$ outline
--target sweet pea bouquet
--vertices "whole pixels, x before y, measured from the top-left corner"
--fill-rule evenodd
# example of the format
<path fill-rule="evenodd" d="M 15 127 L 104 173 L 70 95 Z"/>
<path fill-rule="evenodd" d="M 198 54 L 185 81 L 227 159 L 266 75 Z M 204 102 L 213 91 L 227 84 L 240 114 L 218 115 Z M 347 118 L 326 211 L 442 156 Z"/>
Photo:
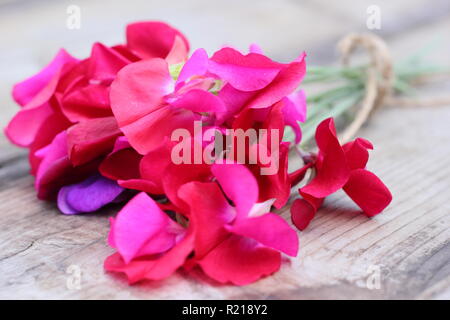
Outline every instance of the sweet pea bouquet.
<path fill-rule="evenodd" d="M 302 142 L 302 125 L 308 126 L 305 92 L 298 89 L 306 73 L 306 56 L 303 52 L 291 63 L 278 63 L 265 56 L 257 45 L 251 45 L 248 54 L 225 46 L 209 56 L 203 48 L 189 53 L 189 42 L 181 32 L 162 22 L 139 22 L 126 26 L 126 43 L 110 47 L 95 42 L 88 58 L 78 60 L 62 49 L 43 70 L 13 87 L 13 99 L 22 107 L 6 128 L 6 135 L 15 144 L 29 149 L 29 161 L 38 199 L 55 201 L 62 214 L 73 215 L 96 211 L 112 202 L 123 206 L 116 217 L 110 219 L 109 245 L 117 251 L 105 260 L 106 271 L 124 274 L 130 283 L 146 280 L 158 280 L 168 277 L 177 270 L 197 268 L 219 283 L 248 284 L 279 270 L 283 255 L 295 257 L 299 251 L 298 229 L 305 230 L 327 196 L 342 188 L 369 218 L 379 213 L 391 202 L 391 194 L 381 180 L 366 168 L 372 144 L 361 137 L 342 145 L 338 138 L 333 118 L 322 119 L 314 130 L 317 150 L 300 151 L 303 166 L 296 170 L 289 169 L 289 152 Z M 292 225 L 271 210 L 287 206 L 293 186 L 299 190 L 291 207 Z M 289 127 L 291 140 L 283 133 Z"/>

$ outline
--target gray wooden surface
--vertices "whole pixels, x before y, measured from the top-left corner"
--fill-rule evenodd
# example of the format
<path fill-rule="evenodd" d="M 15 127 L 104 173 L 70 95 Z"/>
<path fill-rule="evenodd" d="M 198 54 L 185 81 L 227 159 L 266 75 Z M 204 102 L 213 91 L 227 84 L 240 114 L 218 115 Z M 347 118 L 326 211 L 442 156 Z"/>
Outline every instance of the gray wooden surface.
<path fill-rule="evenodd" d="M 108 229 L 108 217 L 118 209 L 80 216 L 64 216 L 58 213 L 54 204 L 37 201 L 33 187 L 33 179 L 28 174 L 26 152 L 9 144 L 4 136 L 0 136 L 0 298 L 99 299 L 180 299 L 265 298 L 298 299 L 354 299 L 379 298 L 450 299 L 450 205 L 449 200 L 450 178 L 450 105 L 433 108 L 403 108 L 393 105 L 381 110 L 360 133 L 376 145 L 368 166 L 391 188 L 394 198 L 390 207 L 382 214 L 373 219 L 366 219 L 345 196 L 339 193 L 330 197 L 308 229 L 300 234 L 301 251 L 298 257 L 284 261 L 281 271 L 272 276 L 245 287 L 219 286 L 204 281 L 201 275 L 179 272 L 166 280 L 129 287 L 122 278 L 103 273 L 103 259 L 112 252 L 105 240 Z M 109 45 L 123 40 L 123 27 L 127 22 L 146 19 L 166 20 L 183 30 L 191 40 L 193 48 L 203 46 L 210 52 L 225 43 L 244 49 L 251 42 L 260 43 L 270 57 L 283 60 L 292 59 L 300 50 L 307 50 L 310 64 L 337 63 L 333 50 L 336 40 L 350 31 L 366 31 L 366 7 L 371 4 L 378 4 L 382 11 L 382 28 L 379 32 L 388 42 L 396 59 L 407 56 L 437 38 L 441 44 L 428 58 L 438 63 L 449 65 L 450 11 L 448 1 L 341 1 L 334 4 L 327 1 L 236 1 L 116 1 L 0 1 L 0 124 L 3 128 L 17 109 L 9 96 L 12 84 L 35 72 L 47 62 L 60 46 L 80 57 L 87 54 L 91 43 L 99 40 Z M 68 30 L 65 24 L 67 4 L 78 4 L 83 12 L 81 30 Z M 438 83 L 424 88 L 418 92 L 418 99 L 440 96 L 450 92 L 448 83 Z M 81 270 L 80 289 L 72 285 L 76 270 Z M 370 287 L 371 280 L 379 276 L 380 287 Z"/>

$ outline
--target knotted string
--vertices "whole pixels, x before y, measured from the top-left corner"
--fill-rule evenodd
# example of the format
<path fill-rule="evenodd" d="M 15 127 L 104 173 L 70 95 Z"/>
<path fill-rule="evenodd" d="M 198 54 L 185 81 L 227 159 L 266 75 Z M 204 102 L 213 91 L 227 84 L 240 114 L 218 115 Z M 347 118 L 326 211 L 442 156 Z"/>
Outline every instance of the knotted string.
<path fill-rule="evenodd" d="M 366 70 L 365 93 L 360 107 L 353 120 L 340 135 L 339 139 L 341 143 L 345 143 L 354 138 L 357 132 L 373 113 L 378 108 L 388 103 L 400 106 L 420 106 L 429 107 L 439 105 L 450 105 L 450 98 L 448 97 L 423 100 L 403 98 L 394 98 L 392 94 L 395 77 L 392 58 L 386 42 L 376 35 L 369 33 L 361 34 L 350 34 L 344 37 L 338 44 L 338 49 L 341 54 L 343 64 L 348 65 L 350 57 L 357 47 L 363 47 L 368 53 L 370 58 L 370 62 Z"/>
<path fill-rule="evenodd" d="M 392 58 L 386 43 L 379 37 L 373 34 L 365 33 L 367 34 L 350 34 L 343 38 L 338 44 L 338 49 L 341 53 L 343 65 L 348 65 L 350 56 L 358 47 L 362 47 L 366 49 L 370 57 L 370 62 L 366 70 L 365 94 L 360 107 L 353 120 L 340 135 L 340 142 L 345 143 L 351 140 L 364 123 L 368 120 L 371 114 L 384 103 L 385 98 L 391 94 L 394 81 L 394 75 Z"/>

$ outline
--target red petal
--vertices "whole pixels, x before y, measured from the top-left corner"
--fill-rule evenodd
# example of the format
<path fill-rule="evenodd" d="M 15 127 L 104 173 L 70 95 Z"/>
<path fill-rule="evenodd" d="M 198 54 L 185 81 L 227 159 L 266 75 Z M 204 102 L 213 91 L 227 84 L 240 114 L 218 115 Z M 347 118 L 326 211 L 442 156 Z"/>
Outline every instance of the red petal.
<path fill-rule="evenodd" d="M 67 140 L 70 160 L 75 166 L 83 164 L 109 152 L 113 149 L 114 143 L 116 139 L 121 133 L 114 118 L 112 117 L 106 117 L 86 120 L 75 125 L 68 129 L 68 136 Z"/>
<path fill-rule="evenodd" d="M 70 89 L 61 99 L 61 108 L 64 114 L 73 122 L 77 122 L 93 118 L 112 116 L 112 112 L 110 107 L 109 94 L 109 86 L 101 84 L 86 84 L 83 82 L 79 82 Z"/>
<path fill-rule="evenodd" d="M 153 58 L 166 58 L 169 54 L 174 46 L 177 36 L 183 41 L 186 53 L 189 51 L 189 44 L 187 40 L 181 32 L 162 22 L 150 21 L 152 22 L 141 22 L 130 24 L 128 25 L 126 30 L 127 44 L 128 48 L 144 59 Z"/>
<path fill-rule="evenodd" d="M 170 149 L 167 145 L 168 142 L 165 142 L 158 148 L 147 153 L 142 159 L 139 166 L 140 176 L 143 179 L 152 183 L 154 186 L 156 194 L 162 194 L 164 193 L 162 180 L 165 175 L 166 169 L 169 164 L 172 163 L 170 156 Z"/>
<path fill-rule="evenodd" d="M 228 234 L 224 227 L 226 223 L 230 222 L 234 217 L 234 211 L 225 198 L 217 183 L 209 183 L 191 182 L 182 186 L 179 190 L 179 197 L 189 204 L 190 208 L 190 222 L 195 228 L 195 256 L 200 259 L 221 242 Z"/>
<path fill-rule="evenodd" d="M 362 210 L 370 217 L 375 215 L 381 212 L 388 206 L 392 199 L 392 196 L 389 190 L 377 176 L 371 172 L 363 169 L 352 170 L 349 180 L 343 189 Z"/>
<path fill-rule="evenodd" d="M 304 199 L 296 199 L 293 203 L 291 207 L 291 219 L 293 223 L 299 230 L 303 231 L 309 224 L 314 217 L 318 209 L 319 205 L 317 207 L 313 205 L 313 202 L 310 202 Z M 324 200 L 321 199 L 315 199 L 320 203 Z"/>
<path fill-rule="evenodd" d="M 115 50 L 111 48 L 107 47 L 100 43 L 95 43 L 92 48 L 91 55 L 89 59 L 88 76 L 89 78 L 102 81 L 114 79 L 118 71 L 130 62 L 129 60 L 121 55 Z"/>
<path fill-rule="evenodd" d="M 313 162 L 309 162 L 309 163 L 300 168 L 293 172 L 289 174 L 289 180 L 291 184 L 291 186 L 295 186 L 296 185 L 302 181 L 308 169 L 310 169 L 313 165 L 314 164 Z"/>
<path fill-rule="evenodd" d="M 101 164 L 99 168 L 100 173 L 104 176 L 112 180 L 123 180 L 136 179 L 140 178 L 139 166 L 142 156 L 135 151 L 134 149 L 130 148 L 125 148 L 112 153 L 105 158 Z"/>
<path fill-rule="evenodd" d="M 269 275 L 279 270 L 281 263 L 281 257 L 280 253 L 272 249 L 258 245 L 255 240 L 235 235 L 232 235 L 224 241 L 201 260 L 198 263 L 206 274 L 213 279 L 221 283 L 231 283 L 237 285 L 245 285 L 256 281 L 262 277 Z"/>
<path fill-rule="evenodd" d="M 350 170 L 348 166 L 345 154 L 337 138 L 335 129 L 333 119 L 329 118 L 320 123 L 316 131 L 316 140 L 319 150 L 319 158 L 316 167 L 317 175 L 310 183 L 301 189 L 302 192 L 310 195 L 316 198 L 324 198 L 343 187 L 347 181 L 350 175 Z"/>
<path fill-rule="evenodd" d="M 342 146 L 347 159 L 347 162 L 351 170 L 357 169 L 361 169 L 365 168 L 369 158 L 369 154 L 368 149 L 373 149 L 373 145 L 369 141 L 362 138 L 358 138 Z"/>
<path fill-rule="evenodd" d="M 206 164 L 180 164 L 178 165 L 171 163 L 167 167 L 167 171 L 161 172 L 160 171 L 162 184 L 163 184 L 164 192 L 170 201 L 181 210 L 184 212 L 188 210 L 187 206 L 191 201 L 186 202 L 179 198 L 178 192 L 181 186 L 189 182 L 196 181 L 205 182 L 211 179 L 211 166 Z"/>

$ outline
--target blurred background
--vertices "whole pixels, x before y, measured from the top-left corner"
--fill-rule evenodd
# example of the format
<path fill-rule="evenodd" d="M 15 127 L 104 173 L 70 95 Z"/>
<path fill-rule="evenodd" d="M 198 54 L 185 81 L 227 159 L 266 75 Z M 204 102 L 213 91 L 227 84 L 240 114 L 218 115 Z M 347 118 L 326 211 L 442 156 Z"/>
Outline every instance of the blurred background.
<path fill-rule="evenodd" d="M 399 61 L 423 47 L 438 43 L 438 47 L 426 58 L 438 64 L 450 65 L 450 1 L 446 0 L 344 0 L 340 1 L 310 0 L 214 0 L 138 0 L 116 1 L 86 0 L 0 0 L 0 99 L 1 103 L 0 126 L 4 127 L 17 109 L 10 96 L 10 91 L 13 84 L 33 74 L 50 61 L 59 48 L 63 47 L 76 57 L 83 58 L 89 54 L 91 45 L 97 40 L 111 46 L 124 41 L 124 28 L 127 23 L 142 20 L 154 19 L 166 21 L 178 28 L 190 39 L 193 48 L 203 47 L 210 53 L 226 44 L 245 50 L 250 43 L 258 43 L 271 58 L 283 61 L 293 59 L 303 50 L 307 51 L 309 65 L 321 65 L 334 64 L 338 62 L 335 46 L 339 38 L 350 32 L 372 31 L 383 37 L 391 47 L 394 58 Z M 73 6 L 79 9 L 79 28 L 69 28 Z M 379 24 L 373 22 L 374 14 L 379 16 Z M 3 135 L 0 143 L 6 142 Z"/>

